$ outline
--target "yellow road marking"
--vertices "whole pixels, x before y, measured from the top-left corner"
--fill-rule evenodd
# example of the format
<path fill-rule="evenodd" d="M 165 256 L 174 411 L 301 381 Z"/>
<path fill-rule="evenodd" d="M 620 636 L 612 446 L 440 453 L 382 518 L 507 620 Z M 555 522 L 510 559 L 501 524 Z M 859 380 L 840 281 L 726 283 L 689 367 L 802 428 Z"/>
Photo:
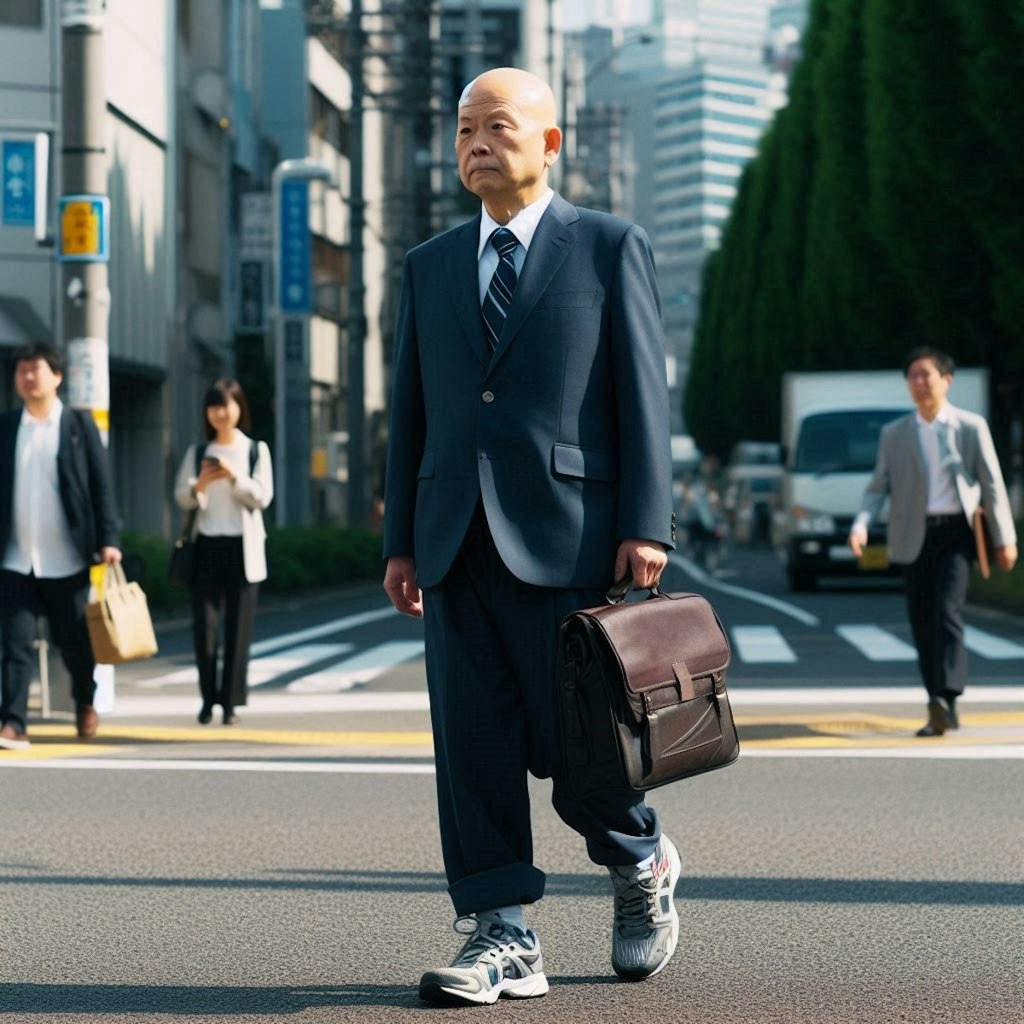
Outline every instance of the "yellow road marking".
<path fill-rule="evenodd" d="M 942 739 L 916 740 L 913 735 L 923 719 L 874 714 L 797 713 L 735 716 L 743 748 L 752 749 L 896 748 L 911 742 L 964 746 L 992 744 L 1024 744 L 1024 711 L 975 711 L 961 715 L 961 730 L 947 733 Z M 206 727 L 104 724 L 98 737 L 86 742 L 75 742 L 74 726 L 67 724 L 39 724 L 29 729 L 33 746 L 27 751 L 0 751 L 0 761 L 87 757 L 124 752 L 126 747 L 148 745 L 197 744 L 242 744 L 265 746 L 368 748 L 421 748 L 432 753 L 432 733 L 422 730 L 392 731 L 336 731 Z"/>
<path fill-rule="evenodd" d="M 307 730 L 303 731 L 265 730 L 248 728 L 135 726 L 110 725 L 103 727 L 100 734 L 92 740 L 74 745 L 75 749 L 82 750 L 95 746 L 113 746 L 125 743 L 237 743 L 307 746 L 351 745 L 393 745 L 410 746 L 432 744 L 432 734 L 428 731 L 333 731 Z M 37 725 L 30 728 L 30 738 L 34 744 L 52 750 L 49 740 L 60 740 L 74 735 L 73 727 L 62 725 Z"/>

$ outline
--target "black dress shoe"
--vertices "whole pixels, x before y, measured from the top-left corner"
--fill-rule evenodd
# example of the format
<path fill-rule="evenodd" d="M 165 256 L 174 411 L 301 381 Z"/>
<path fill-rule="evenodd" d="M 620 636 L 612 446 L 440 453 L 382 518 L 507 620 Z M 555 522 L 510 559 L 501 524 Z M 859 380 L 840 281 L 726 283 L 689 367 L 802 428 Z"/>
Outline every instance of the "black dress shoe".
<path fill-rule="evenodd" d="M 942 736 L 950 726 L 949 716 L 945 704 L 936 698 L 928 702 L 928 711 L 929 719 L 928 723 L 916 732 L 915 736 L 922 737 Z"/>
<path fill-rule="evenodd" d="M 955 698 L 951 700 L 947 698 L 946 702 L 947 706 L 948 726 L 948 730 L 955 730 L 959 729 L 960 725 L 955 705 Z"/>
<path fill-rule="evenodd" d="M 210 723 L 212 720 L 213 713 L 211 705 L 203 704 L 197 718 L 199 724 L 205 725 Z"/>
<path fill-rule="evenodd" d="M 228 726 L 232 726 L 238 724 L 239 720 L 238 716 L 234 712 L 233 708 L 227 707 L 223 707 L 223 725 Z"/>

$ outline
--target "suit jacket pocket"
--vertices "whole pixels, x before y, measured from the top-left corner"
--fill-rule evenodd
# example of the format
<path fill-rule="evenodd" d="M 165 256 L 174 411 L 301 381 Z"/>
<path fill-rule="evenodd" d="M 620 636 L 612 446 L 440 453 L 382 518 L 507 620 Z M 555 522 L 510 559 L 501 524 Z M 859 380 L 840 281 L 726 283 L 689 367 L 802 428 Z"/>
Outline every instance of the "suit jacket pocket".
<path fill-rule="evenodd" d="M 540 297 L 534 307 L 534 311 L 552 308 L 593 308 L 598 294 L 597 290 L 565 291 L 555 291 L 546 293 Z"/>
<path fill-rule="evenodd" d="M 435 474 L 435 454 L 433 450 L 427 450 L 423 454 L 417 476 L 417 479 L 432 478 Z"/>
<path fill-rule="evenodd" d="M 584 448 L 578 446 L 560 443 L 556 443 L 552 449 L 552 469 L 555 474 L 577 478 L 606 481 L 614 481 L 617 475 L 616 458 L 613 452 L 604 450 Z"/>

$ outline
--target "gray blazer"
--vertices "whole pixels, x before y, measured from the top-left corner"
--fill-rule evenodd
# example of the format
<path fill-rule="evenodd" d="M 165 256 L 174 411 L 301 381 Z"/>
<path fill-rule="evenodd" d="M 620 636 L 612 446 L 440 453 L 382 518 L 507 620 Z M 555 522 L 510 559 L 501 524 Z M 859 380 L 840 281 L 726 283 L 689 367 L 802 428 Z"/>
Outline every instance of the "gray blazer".
<path fill-rule="evenodd" d="M 875 469 L 862 501 L 861 510 L 875 518 L 888 495 L 891 499 L 888 529 L 888 553 L 894 563 L 911 563 L 918 558 L 925 538 L 928 491 L 927 467 L 920 444 L 915 412 L 886 424 L 882 430 Z M 968 524 L 972 523 L 975 510 L 981 505 L 986 513 L 990 534 L 996 547 L 1016 543 L 1016 533 L 1007 493 L 988 426 L 982 416 L 950 406 L 949 445 L 957 490 Z"/>

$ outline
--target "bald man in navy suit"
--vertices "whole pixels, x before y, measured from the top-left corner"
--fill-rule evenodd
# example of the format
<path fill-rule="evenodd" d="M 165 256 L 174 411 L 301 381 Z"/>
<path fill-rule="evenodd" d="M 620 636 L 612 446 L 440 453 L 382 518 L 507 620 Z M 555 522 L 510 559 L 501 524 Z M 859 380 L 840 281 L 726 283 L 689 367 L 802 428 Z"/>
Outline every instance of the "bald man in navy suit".
<path fill-rule="evenodd" d="M 533 862 L 527 774 L 553 779 L 553 804 L 562 819 L 585 838 L 590 859 L 608 869 L 614 889 L 612 964 L 618 975 L 634 981 L 660 972 L 675 950 L 679 924 L 672 897 L 680 872 L 679 855 L 641 795 L 615 791 L 580 799 L 567 784 L 561 755 L 555 690 L 557 626 L 568 611 L 602 603 L 609 585 L 629 573 L 640 588 L 657 584 L 673 542 L 668 400 L 658 292 L 649 240 L 641 229 L 618 217 L 573 207 L 548 187 L 548 173 L 562 145 L 551 91 L 542 80 L 514 68 L 489 70 L 467 86 L 460 100 L 456 144 L 461 180 L 483 202 L 479 217 L 414 249 L 406 257 L 397 332 L 385 502 L 385 588 L 398 611 L 425 619 L 426 665 L 435 747 L 441 840 L 449 890 L 466 941 L 450 966 L 425 972 L 418 992 L 428 1001 L 475 1004 L 543 995 L 547 990 L 538 936 L 525 922 L 523 907 L 542 898 L 545 875 Z"/>

